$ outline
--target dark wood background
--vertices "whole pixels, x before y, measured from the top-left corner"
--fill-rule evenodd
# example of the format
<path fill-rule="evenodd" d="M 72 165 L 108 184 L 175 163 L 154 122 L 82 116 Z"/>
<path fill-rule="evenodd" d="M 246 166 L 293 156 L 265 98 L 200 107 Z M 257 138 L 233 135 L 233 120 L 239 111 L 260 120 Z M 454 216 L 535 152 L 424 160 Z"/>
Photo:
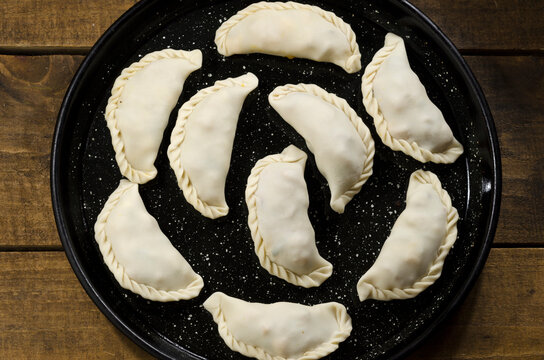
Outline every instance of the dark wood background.
<path fill-rule="evenodd" d="M 92 45 L 111 23 L 135 2 L 130 0 L 0 0 L 0 359 L 148 359 L 148 355 L 117 330 L 97 309 L 78 282 L 65 256 L 56 231 L 50 203 L 49 170 L 51 140 L 58 110 L 67 87 L 79 64 Z M 413 0 L 412 2 L 433 19 L 454 42 L 470 65 L 485 93 L 495 119 L 501 147 L 503 167 L 503 190 L 500 220 L 492 251 L 479 280 L 462 306 L 410 359 L 544 359 L 544 40 L 544 0 Z"/>

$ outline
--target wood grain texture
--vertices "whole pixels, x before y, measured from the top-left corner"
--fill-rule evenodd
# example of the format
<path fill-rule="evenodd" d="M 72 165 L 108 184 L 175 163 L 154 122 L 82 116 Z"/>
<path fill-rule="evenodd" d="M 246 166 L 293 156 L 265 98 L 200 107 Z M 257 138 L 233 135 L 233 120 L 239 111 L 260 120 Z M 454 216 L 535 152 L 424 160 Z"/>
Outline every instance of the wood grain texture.
<path fill-rule="evenodd" d="M 51 211 L 49 184 L 49 157 L 51 140 L 58 110 L 68 84 L 82 58 L 78 56 L 54 55 L 50 56 L 0 56 L 0 99 L 5 99 L 0 104 L 0 118 L 8 120 L 0 122 L 0 197 L 4 200 L 0 210 L 0 228 L 4 230 L 4 236 L 0 238 L 0 246 L 60 246 Z M 536 56 L 508 57 L 484 56 L 467 56 L 468 60 L 488 99 L 498 130 L 502 153 L 504 186 L 500 221 L 495 243 L 525 244 L 544 244 L 544 194 L 541 190 L 544 186 L 544 97 L 544 58 Z"/>
<path fill-rule="evenodd" d="M 5 48 L 30 47 L 44 50 L 65 47 L 79 49 L 89 49 L 102 33 L 120 16 L 137 1 L 133 0 L 104 0 L 82 1 L 47 0 L 1 0 L 0 5 L 0 46 Z"/>
<path fill-rule="evenodd" d="M 529 360 L 544 359 L 544 160 L 544 21 L 544 0 L 409 0 L 433 20 L 465 55 L 483 55 L 466 57 L 486 95 L 497 125 L 503 161 L 503 188 L 501 214 L 494 244 L 526 247 L 492 249 L 489 259 L 479 280 L 462 306 L 408 360 Z M 82 57 L 66 55 L 46 56 L 0 56 L 0 231 L 0 359 L 152 359 L 149 355 L 118 331 L 95 306 L 79 284 L 63 253 L 58 251 L 11 252 L 15 249 L 60 248 L 50 204 L 49 181 L 50 145 L 57 114 L 64 92 Z M 85 54 L 98 38 L 135 0 L 0 0 L 0 54 Z M 502 54 L 534 56 L 489 56 Z"/>
<path fill-rule="evenodd" d="M 90 300 L 78 282 L 62 252 L 0 253 L 0 350 L 0 359 L 149 359 L 150 357 L 114 328 Z M 446 324 L 409 359 L 416 359 L 542 359 L 544 355 L 544 313 L 540 310 L 544 305 L 544 249 L 493 249 L 479 281 L 457 313 L 447 320 Z"/>
<path fill-rule="evenodd" d="M 21 252 L 0 253 L 0 358 L 7 359 L 151 359 L 148 355 L 115 328 L 91 301 L 77 280 L 63 252 Z"/>
<path fill-rule="evenodd" d="M 487 51 L 494 50 L 544 50 L 544 23 L 541 18 L 544 13 L 544 1 L 538 0 L 409 0 L 437 24 L 459 49 L 464 50 L 474 49 Z"/>
<path fill-rule="evenodd" d="M 78 56 L 41 56 L 37 57 L 17 56 L 0 56 L 0 123 L 0 197 L 1 201 L 0 212 L 0 228 L 3 234 L 0 238 L 0 245 L 17 246 L 60 246 L 52 213 L 49 186 L 49 167 L 51 142 L 58 111 L 66 89 L 82 57 Z"/>
<path fill-rule="evenodd" d="M 137 1 L 133 0 L 95 0 L 91 1 L 39 0 L 1 0 L 0 5 L 0 47 L 12 51 L 23 51 L 28 48 L 44 51 L 67 48 L 75 49 L 79 51 L 89 49 L 103 32 L 125 11 Z M 544 50 L 543 23 L 541 19 L 544 12 L 544 2 L 539 0 L 413 0 L 411 2 L 426 14 L 450 37 L 457 47 L 463 50 L 479 49 L 494 50 Z"/>
<path fill-rule="evenodd" d="M 452 360 L 479 359 L 540 360 L 544 358 L 544 278 L 544 249 L 528 248 L 530 249 L 493 249 L 477 283 L 463 304 L 451 318 L 447 319 L 443 327 L 432 335 L 409 360 L 424 359 L 447 359 Z"/>
<path fill-rule="evenodd" d="M 503 168 L 503 187 L 500 220 L 494 243 L 520 243 L 544 245 L 544 82 L 544 57 L 491 57 L 467 57 L 468 62 L 474 72 L 484 91 L 496 123 L 499 138 Z"/>

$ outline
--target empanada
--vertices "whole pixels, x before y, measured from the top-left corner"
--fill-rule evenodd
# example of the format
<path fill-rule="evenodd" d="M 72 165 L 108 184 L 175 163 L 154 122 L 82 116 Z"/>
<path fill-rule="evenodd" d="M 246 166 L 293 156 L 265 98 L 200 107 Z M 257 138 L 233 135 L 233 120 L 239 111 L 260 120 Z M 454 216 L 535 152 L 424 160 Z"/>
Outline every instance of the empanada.
<path fill-rule="evenodd" d="M 322 358 L 336 350 L 341 342 L 345 340 L 350 334 L 352 329 L 351 319 L 344 306 L 336 302 L 332 302 L 311 306 L 307 306 L 295 303 L 281 302 L 270 304 L 252 303 L 228 296 L 220 292 L 215 292 L 204 302 L 204 306 L 213 316 L 214 320 L 218 325 L 218 332 L 229 348 L 246 356 L 264 360 L 309 360 Z"/>
<path fill-rule="evenodd" d="M 363 102 L 367 112 L 373 117 L 377 132 L 384 144 L 396 151 L 401 151 L 421 162 L 452 163 L 463 153 L 463 147 L 455 138 L 442 113 L 438 107 L 431 102 L 422 83 L 410 67 L 403 39 L 392 33 L 388 33 L 385 38 L 385 44 L 375 55 L 371 63 L 366 67 L 362 80 Z"/>
<path fill-rule="evenodd" d="M 332 12 L 325 11 L 318 7 L 294 2 L 263 2 L 250 5 L 233 16 L 219 27 L 216 33 L 215 41 L 219 53 L 226 56 L 237 54 L 260 53 L 282 56 L 291 58 L 296 57 L 309 59 L 317 61 L 334 63 L 349 73 L 358 72 L 361 68 L 360 54 L 355 34 L 350 26 Z"/>
<path fill-rule="evenodd" d="M 397 219 L 374 264 L 361 278 L 356 286 L 361 301 L 370 298 L 380 300 L 405 299 L 414 297 L 431 285 L 440 277 L 446 256 L 456 240 L 457 236 L 458 211 L 452 206 L 451 200 L 447 192 L 442 189 L 440 182 L 436 175 L 428 171 L 418 170 L 411 175 L 406 198 L 406 208 Z"/>
<path fill-rule="evenodd" d="M 282 153 L 267 156 L 256 163 L 248 179 L 246 191 L 246 202 L 249 211 L 248 222 L 255 247 L 255 251 L 259 258 L 260 263 L 268 272 L 293 284 L 306 287 L 318 286 L 332 274 L 332 265 L 319 255 L 315 242 L 315 234 L 308 216 L 309 197 L 304 177 L 304 169 L 307 156 L 303 151 L 292 145 L 284 149 Z"/>
<path fill-rule="evenodd" d="M 334 95 L 313 84 L 303 84 L 293 85 L 289 84 L 274 89 L 269 96 L 269 101 L 271 105 L 281 116 L 288 123 L 304 138 L 309 149 L 314 154 L 318 169 L 328 182 L 331 194 L 330 206 L 336 212 L 343 213 L 346 205 L 360 190 L 372 173 L 374 153 L 374 143 L 369 130 L 356 113 L 345 100 Z"/>
<path fill-rule="evenodd" d="M 169 240 L 162 232 L 156 220 L 148 213 L 138 192 L 138 185 L 126 180 L 121 180 L 117 189 L 111 194 L 98 217 L 94 227 L 95 237 L 106 264 L 121 286 L 147 299 L 164 302 L 191 299 L 198 295 L 203 286 L 203 279 L 193 271 L 191 267 L 183 257 L 172 245 Z"/>
<path fill-rule="evenodd" d="M 246 97 L 258 84 L 258 79 L 254 74 L 249 73 L 242 76 L 218 81 L 212 86 L 201 90 L 188 101 L 184 103 L 179 111 L 176 124 L 171 135 L 171 141 L 168 151 L 170 164 L 176 175 L 179 187 L 182 189 L 185 199 L 204 216 L 214 219 L 226 215 L 229 209 L 225 199 L 225 183 L 230 164 L 231 155 L 239 114 Z"/>
<path fill-rule="evenodd" d="M 202 66 L 202 54 L 200 50 L 188 51 L 167 49 L 147 54 L 139 61 L 124 69 L 114 83 L 105 113 L 107 124 L 111 134 L 113 147 L 116 154 L 116 160 L 123 175 L 133 182 L 143 184 L 154 178 L 157 173 L 154 163 L 171 111 L 175 106 L 182 91 L 185 80 L 189 74 Z"/>

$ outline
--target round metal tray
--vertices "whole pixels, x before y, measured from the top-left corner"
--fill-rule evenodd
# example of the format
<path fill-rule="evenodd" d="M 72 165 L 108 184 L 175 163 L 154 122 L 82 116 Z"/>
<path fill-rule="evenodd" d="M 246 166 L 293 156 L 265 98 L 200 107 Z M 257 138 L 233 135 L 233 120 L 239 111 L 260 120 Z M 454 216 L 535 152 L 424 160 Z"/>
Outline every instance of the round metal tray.
<path fill-rule="evenodd" d="M 222 57 L 217 53 L 213 40 L 217 26 L 252 1 L 175 1 L 143 0 L 128 11 L 101 37 L 82 64 L 68 90 L 60 111 L 52 148 L 51 184 L 54 212 L 61 240 L 74 271 L 89 295 L 104 314 L 125 334 L 153 355 L 162 358 L 191 359 L 244 359 L 240 354 L 230 351 L 219 337 L 215 324 L 200 304 L 215 290 L 247 300 L 263 302 L 290 301 L 310 304 L 337 300 L 346 306 L 355 326 L 352 334 L 328 359 L 387 359 L 403 357 L 420 343 L 464 298 L 481 270 L 490 248 L 498 217 L 501 177 L 498 143 L 492 119 L 484 97 L 470 70 L 453 45 L 431 21 L 406 1 L 310 1 L 315 5 L 334 12 L 351 25 L 357 36 L 364 68 L 382 45 L 385 34 L 390 31 L 404 36 L 411 65 L 426 87 L 430 97 L 442 110 L 456 137 L 465 146 L 465 153 L 452 165 L 422 164 L 383 145 L 362 105 L 360 87 L 362 73 L 348 74 L 335 65 L 256 54 Z M 171 303 L 151 302 L 121 288 L 104 264 L 94 238 L 93 225 L 106 200 L 121 180 L 104 117 L 104 110 L 113 82 L 123 69 L 147 53 L 169 47 L 188 50 L 199 48 L 203 53 L 203 66 L 187 79 L 182 95 L 170 119 L 156 163 L 158 177 L 139 188 L 144 203 L 173 244 L 204 279 L 205 287 L 196 299 Z M 318 288 L 302 289 L 271 276 L 259 266 L 247 224 L 244 190 L 250 170 L 258 159 L 281 150 L 292 143 L 310 154 L 305 175 L 310 195 L 310 217 L 315 229 L 320 254 L 334 265 L 334 275 Z M 388 302 L 368 301 L 360 303 L 355 294 L 355 283 L 373 263 L 395 220 L 403 209 L 409 174 L 420 167 L 436 172 L 460 214 L 458 240 L 446 260 L 442 276 L 435 284 L 414 299 Z M 215 220 L 205 219 L 185 202 L 168 162 L 166 151 L 178 108 L 200 89 L 211 85 L 216 80 L 249 72 L 255 73 L 260 79 L 259 88 L 249 96 L 240 115 L 226 190 L 230 211 L 227 217 Z M 341 216 L 328 207 L 329 190 L 302 138 L 268 106 L 267 95 L 275 86 L 298 82 L 314 83 L 347 100 L 371 130 L 376 144 L 374 174 Z"/>

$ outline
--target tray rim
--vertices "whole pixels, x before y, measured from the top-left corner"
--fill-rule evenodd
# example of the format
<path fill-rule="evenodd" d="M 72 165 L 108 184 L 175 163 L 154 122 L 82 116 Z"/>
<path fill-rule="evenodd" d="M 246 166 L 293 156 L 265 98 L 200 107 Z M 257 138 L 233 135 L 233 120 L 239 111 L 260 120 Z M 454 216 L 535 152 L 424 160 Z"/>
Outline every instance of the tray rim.
<path fill-rule="evenodd" d="M 52 206 L 57 230 L 67 258 L 76 276 L 89 297 L 114 326 L 135 343 L 151 355 L 163 359 L 171 359 L 168 355 L 134 331 L 118 317 L 114 310 L 109 307 L 91 283 L 76 254 L 67 227 L 67 219 L 65 211 L 61 205 L 61 180 L 60 169 L 61 159 L 60 145 L 63 139 L 70 101 L 76 91 L 77 84 L 92 62 L 97 52 L 130 17 L 159 0 L 142 0 L 130 8 L 113 23 L 101 36 L 93 46 L 77 70 L 68 88 L 61 104 L 55 127 L 51 148 L 50 183 Z M 458 293 L 445 307 L 439 315 L 432 320 L 424 330 L 419 333 L 416 337 L 397 353 L 393 355 L 390 359 L 401 359 L 406 357 L 418 347 L 462 304 L 475 283 L 484 266 L 490 252 L 497 226 L 499 217 L 502 188 L 502 168 L 498 138 L 493 118 L 483 91 L 467 63 L 452 42 L 432 20 L 407 0 L 388 0 L 396 3 L 413 16 L 421 19 L 444 44 L 467 77 L 466 84 L 476 95 L 479 108 L 482 112 L 487 130 L 487 134 L 490 145 L 491 162 L 493 166 L 492 190 L 490 205 L 490 211 L 481 249 L 477 256 L 476 262 Z M 206 359 L 183 348 L 184 352 L 189 358 L 206 360 Z"/>

